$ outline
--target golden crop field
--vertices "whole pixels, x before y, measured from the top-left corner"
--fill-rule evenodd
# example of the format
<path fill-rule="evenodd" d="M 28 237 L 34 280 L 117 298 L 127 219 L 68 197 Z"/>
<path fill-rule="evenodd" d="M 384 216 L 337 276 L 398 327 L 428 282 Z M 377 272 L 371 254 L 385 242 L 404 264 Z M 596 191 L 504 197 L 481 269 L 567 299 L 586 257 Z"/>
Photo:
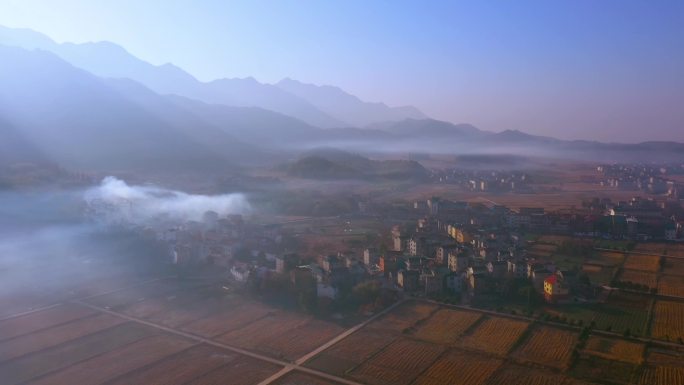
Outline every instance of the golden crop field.
<path fill-rule="evenodd" d="M 591 336 L 587 342 L 584 351 L 589 354 L 611 360 L 621 361 L 635 364 L 639 364 L 643 361 L 645 345 L 620 339 L 607 338 L 596 336 Z"/>
<path fill-rule="evenodd" d="M 662 301 L 658 300 L 654 307 L 653 318 L 651 330 L 651 336 L 655 338 L 675 341 L 680 338 L 684 338 L 684 303 L 669 301 Z"/>
<path fill-rule="evenodd" d="M 617 266 L 623 263 L 626 257 L 626 254 L 622 252 L 611 252 L 603 251 L 598 254 L 597 259 L 609 265 Z"/>
<path fill-rule="evenodd" d="M 632 254 L 627 257 L 623 266 L 625 269 L 646 271 L 656 273 L 660 268 L 660 257 L 656 256 L 646 255 L 638 255 Z"/>
<path fill-rule="evenodd" d="M 646 285 L 650 288 L 654 288 L 657 287 L 657 277 L 656 273 L 649 272 L 637 270 L 630 270 L 624 269 L 618 278 L 621 282 L 630 282 L 642 285 Z"/>
<path fill-rule="evenodd" d="M 487 380 L 501 365 L 503 361 L 498 359 L 492 358 L 482 355 L 465 352 L 457 350 L 451 350 L 442 356 L 413 383 L 417 385 L 435 384 L 466 385 L 477 385 L 484 384 Z"/>
<path fill-rule="evenodd" d="M 533 331 L 531 335 L 527 340 L 514 354 L 518 358 L 524 361 L 529 361 L 543 365 L 559 369 L 563 369 L 567 367 L 573 349 L 577 340 L 577 334 L 566 330 L 562 330 L 546 326 L 541 326 Z"/>
<path fill-rule="evenodd" d="M 466 330 L 481 318 L 481 313 L 454 309 L 440 309 L 424 322 L 419 325 L 415 334 L 416 337 L 432 342 L 440 343 L 444 342 L 448 343 L 452 343 Z"/>
<path fill-rule="evenodd" d="M 394 342 L 357 368 L 351 375 L 364 382 L 383 384 L 408 383 L 419 373 L 423 372 L 427 368 L 437 359 L 444 350 L 443 346 L 409 339 L 401 339 Z"/>
<path fill-rule="evenodd" d="M 470 334 L 464 337 L 463 342 L 463 346 L 468 348 L 505 356 L 529 325 L 529 322 L 501 317 L 490 317 L 485 320 Z"/>
<path fill-rule="evenodd" d="M 678 367 L 658 366 L 656 367 L 648 367 L 644 369 L 638 384 L 641 385 L 684 385 L 684 368 Z"/>
<path fill-rule="evenodd" d="M 663 275 L 658 282 L 658 293 L 664 295 L 680 297 L 684 297 L 684 276 Z"/>

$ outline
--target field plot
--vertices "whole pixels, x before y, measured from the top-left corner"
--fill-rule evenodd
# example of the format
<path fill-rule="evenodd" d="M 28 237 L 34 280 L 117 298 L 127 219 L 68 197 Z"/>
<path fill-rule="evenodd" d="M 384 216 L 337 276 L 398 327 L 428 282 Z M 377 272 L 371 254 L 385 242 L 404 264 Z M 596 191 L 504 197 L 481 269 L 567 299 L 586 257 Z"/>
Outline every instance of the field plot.
<path fill-rule="evenodd" d="M 228 364 L 207 373 L 185 384 L 190 385 L 255 385 L 277 372 L 281 367 L 277 365 L 252 358 L 244 356 L 240 356 Z"/>
<path fill-rule="evenodd" d="M 657 366 L 655 367 L 648 367 L 643 370 L 641 377 L 637 385 L 684 385 L 684 368 L 679 367 Z"/>
<path fill-rule="evenodd" d="M 315 357 L 304 365 L 332 374 L 341 375 L 359 365 L 386 346 L 392 342 L 397 338 L 394 333 L 375 330 L 370 330 L 364 328 L 349 336 Z"/>
<path fill-rule="evenodd" d="M 417 379 L 413 384 L 427 384 L 476 385 L 485 384 L 486 380 L 502 365 L 502 360 L 492 358 L 482 355 L 465 352 L 457 350 L 451 350 L 444 354 Z"/>
<path fill-rule="evenodd" d="M 565 369 L 569 363 L 571 354 L 577 340 L 577 334 L 566 330 L 552 328 L 545 326 L 541 326 L 532 331 L 531 336 L 526 340 L 522 346 L 515 351 L 514 356 L 523 361 L 528 361 L 558 369 Z"/>
<path fill-rule="evenodd" d="M 176 385 L 181 385 L 194 380 L 212 371 L 224 366 L 229 365 L 240 357 L 238 354 L 208 345 L 199 345 L 168 357 L 143 368 L 127 374 L 123 374 L 107 384 L 108 385 L 151 384 Z"/>
<path fill-rule="evenodd" d="M 445 349 L 441 346 L 407 339 L 401 339 L 394 342 L 381 351 L 352 372 L 352 376 L 362 382 L 381 385 L 408 384 L 420 373 L 431 365 Z"/>
<path fill-rule="evenodd" d="M 218 311 L 222 307 L 223 301 L 218 298 L 208 298 L 196 300 L 169 302 L 173 305 L 160 312 L 155 313 L 147 317 L 146 320 L 158 324 L 173 328 L 179 327 L 183 325 L 208 316 Z"/>
<path fill-rule="evenodd" d="M 384 330 L 390 330 L 398 332 L 403 332 L 404 330 L 414 326 L 419 321 L 426 318 L 438 308 L 438 306 L 433 304 L 411 301 L 400 305 L 389 313 L 374 321 L 366 327 L 371 328 L 378 328 Z"/>
<path fill-rule="evenodd" d="M 269 342 L 274 341 L 282 336 L 287 334 L 309 322 L 311 318 L 307 316 L 295 313 L 282 311 L 278 311 L 270 313 L 264 317 L 243 327 L 214 338 L 218 341 L 243 348 L 258 351 L 275 356 L 282 354 L 274 352 L 268 346 Z"/>
<path fill-rule="evenodd" d="M 2 342 L 0 344 L 0 362 L 1 362 L 45 349 L 90 334 L 112 327 L 125 322 L 123 319 L 105 314 L 100 314 L 83 318 L 64 324 L 41 330 Z"/>
<path fill-rule="evenodd" d="M 536 240 L 540 243 L 552 244 L 556 245 L 560 245 L 564 242 L 572 240 L 573 238 L 569 236 L 555 235 L 542 235 Z"/>
<path fill-rule="evenodd" d="M 648 309 L 650 308 L 651 300 L 648 296 L 614 291 L 610 295 L 606 304 L 597 307 L 594 321 L 598 329 L 605 330 L 610 330 L 621 333 L 629 329 L 631 333 L 643 334 L 647 331 L 648 313 Z"/>
<path fill-rule="evenodd" d="M 296 328 L 289 332 L 280 335 L 266 341 L 259 348 L 271 355 L 286 360 L 293 361 L 323 344 L 344 331 L 343 328 L 333 323 L 319 320 L 311 320 L 305 324 Z"/>
<path fill-rule="evenodd" d="M 650 288 L 654 288 L 657 287 L 657 277 L 656 273 L 649 272 L 637 270 L 630 270 L 624 269 L 618 278 L 619 281 L 624 282 L 630 282 L 641 285 L 645 285 Z"/>
<path fill-rule="evenodd" d="M 654 273 L 658 272 L 660 268 L 660 257 L 656 256 L 647 255 L 629 254 L 623 265 L 624 269 L 646 271 Z"/>
<path fill-rule="evenodd" d="M 684 303 L 669 301 L 662 301 L 658 300 L 655 304 L 652 324 L 651 329 L 651 336 L 655 338 L 674 341 L 684 337 Z"/>
<path fill-rule="evenodd" d="M 537 369 L 531 370 L 529 368 L 513 364 L 506 364 L 497 370 L 487 381 L 485 385 L 570 385 L 571 381 L 565 376 Z"/>
<path fill-rule="evenodd" d="M 644 359 L 644 353 L 645 347 L 643 344 L 631 342 L 625 340 L 595 336 L 591 336 L 587 341 L 584 352 L 589 354 L 610 360 L 622 361 L 634 364 L 640 364 Z"/>
<path fill-rule="evenodd" d="M 506 355 L 523 333 L 529 327 L 529 322 L 500 317 L 489 317 L 480 323 L 473 332 L 463 338 L 463 346 L 469 348 L 499 355 Z"/>
<path fill-rule="evenodd" d="M 669 275 L 684 276 L 684 259 L 672 258 L 665 258 L 665 263 L 663 267 L 663 273 Z"/>
<path fill-rule="evenodd" d="M 684 276 L 666 275 L 662 275 L 658 283 L 658 294 L 680 297 L 684 297 Z"/>
<path fill-rule="evenodd" d="M 95 314 L 95 311 L 85 307 L 69 304 L 58 306 L 21 316 L 0 321 L 0 341 L 30 333 L 42 329 L 54 326 L 74 320 Z"/>
<path fill-rule="evenodd" d="M 621 252 L 605 251 L 600 251 L 596 257 L 596 259 L 602 262 L 607 265 L 616 266 L 621 265 L 625 260 L 627 256 L 625 253 Z"/>
<path fill-rule="evenodd" d="M 294 371 L 287 374 L 279 379 L 272 384 L 276 385 L 339 385 L 339 383 L 330 380 L 299 372 Z"/>
<path fill-rule="evenodd" d="M 637 372 L 640 370 L 637 365 L 625 362 L 608 360 L 594 356 L 587 356 L 577 359 L 571 370 L 572 377 L 580 378 L 587 381 L 603 383 L 608 378 L 611 384 L 632 384 L 638 380 Z"/>
<path fill-rule="evenodd" d="M 145 298 L 158 297 L 173 291 L 177 290 L 177 285 L 169 281 L 162 280 L 143 284 L 118 291 L 108 294 L 101 295 L 86 299 L 85 302 L 101 307 L 111 309 L 117 309 L 144 300 Z"/>
<path fill-rule="evenodd" d="M 668 244 L 666 249 L 667 251 L 667 255 L 670 255 L 680 257 L 684 257 L 684 244 L 679 243 L 681 244 Z"/>
<path fill-rule="evenodd" d="M 436 312 L 426 320 L 420 323 L 416 328 L 415 336 L 424 340 L 437 343 L 452 343 L 456 341 L 458 337 L 482 317 L 482 313 L 453 309 L 446 309 L 441 309 Z"/>
<path fill-rule="evenodd" d="M 546 257 L 552 254 L 556 251 L 557 247 L 556 245 L 544 244 L 537 243 L 528 248 L 528 254 L 533 256 Z"/>
<path fill-rule="evenodd" d="M 192 346 L 194 342 L 184 338 L 170 335 L 160 335 L 147 338 L 79 363 L 35 381 L 31 384 L 59 385 L 82 384 L 99 384 L 115 378 L 121 374 L 129 372 L 147 365 Z"/>
<path fill-rule="evenodd" d="M 125 323 L 96 333 L 25 356 L 8 361 L 0 365 L 0 375 L 3 385 L 22 383 L 54 371 L 58 370 L 129 344 L 157 334 L 157 330 L 131 323 Z"/>
<path fill-rule="evenodd" d="M 684 353 L 667 350 L 656 350 L 652 347 L 648 352 L 646 360 L 647 364 L 655 366 L 667 366 L 684 367 Z"/>
<path fill-rule="evenodd" d="M 646 253 L 652 253 L 656 255 L 662 255 L 668 249 L 668 244 L 664 243 L 638 243 L 634 249 L 635 252 Z"/>
<path fill-rule="evenodd" d="M 223 310 L 217 314 L 213 314 L 207 317 L 199 319 L 182 326 L 182 330 L 206 337 L 212 337 L 226 333 L 256 321 L 274 311 L 274 309 L 262 304 L 247 302 L 248 303 L 236 304 L 232 308 Z"/>

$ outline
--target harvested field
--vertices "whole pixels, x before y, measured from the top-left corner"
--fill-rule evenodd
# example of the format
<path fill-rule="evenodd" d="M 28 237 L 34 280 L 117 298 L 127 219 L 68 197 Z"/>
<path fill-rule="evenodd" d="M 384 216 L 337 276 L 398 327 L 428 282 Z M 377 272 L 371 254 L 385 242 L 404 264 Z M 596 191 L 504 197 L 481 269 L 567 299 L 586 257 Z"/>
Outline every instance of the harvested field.
<path fill-rule="evenodd" d="M 458 337 L 482 317 L 482 313 L 453 309 L 440 309 L 427 319 L 419 324 L 416 328 L 415 336 L 426 341 L 438 343 L 452 343 L 456 341 Z"/>
<path fill-rule="evenodd" d="M 660 301 L 660 300 L 655 303 L 651 331 L 651 336 L 655 338 L 674 341 L 684 337 L 684 303 L 671 301 Z"/>
<path fill-rule="evenodd" d="M 638 243 L 633 250 L 636 252 L 645 253 L 662 254 L 666 251 L 668 247 L 668 243 Z"/>
<path fill-rule="evenodd" d="M 224 310 L 218 313 L 186 324 L 181 328 L 185 331 L 206 337 L 214 337 L 245 326 L 262 318 L 274 310 L 267 306 L 256 303 L 246 303 L 236 306 L 235 308 Z"/>
<path fill-rule="evenodd" d="M 116 349 L 123 346 L 157 334 L 156 330 L 131 323 L 125 323 L 109 329 L 77 339 L 68 343 L 59 345 L 27 356 L 22 357 L 0 364 L 0 377 L 5 385 L 21 383 L 57 370 L 68 367 L 79 362 Z"/>
<path fill-rule="evenodd" d="M 413 384 L 441 384 L 464 385 L 476 385 L 485 384 L 488 379 L 501 365 L 503 361 L 498 359 L 492 358 L 482 355 L 465 352 L 457 350 L 451 350 L 442 356 L 422 374 Z"/>
<path fill-rule="evenodd" d="M 670 296 L 680 297 L 684 297 L 684 276 L 666 275 L 662 275 L 658 282 L 658 294 Z"/>
<path fill-rule="evenodd" d="M 614 252 L 602 251 L 598 253 L 597 260 L 598 260 L 608 265 L 615 266 L 621 265 L 625 260 L 627 255 L 622 252 Z"/>
<path fill-rule="evenodd" d="M 648 352 L 646 361 L 649 364 L 657 366 L 679 366 L 684 367 L 684 353 L 680 352 L 671 351 L 663 350 L 654 350 L 652 347 Z"/>
<path fill-rule="evenodd" d="M 680 257 L 684 257 L 684 244 L 679 243 L 681 244 L 668 244 L 666 248 L 667 252 L 667 255 L 670 255 Z"/>
<path fill-rule="evenodd" d="M 507 364 L 498 369 L 489 379 L 486 383 L 488 385 L 570 385 L 570 380 L 565 376 L 537 369 L 531 370 L 529 368 L 513 364 Z"/>
<path fill-rule="evenodd" d="M 144 368 L 118 377 L 106 385 L 150 384 L 177 385 L 181 385 L 194 380 L 205 374 L 231 363 L 240 357 L 238 354 L 208 345 L 199 345 L 168 357 Z"/>
<path fill-rule="evenodd" d="M 201 300 L 194 300 L 190 302 L 173 302 L 174 306 L 157 313 L 155 313 L 146 318 L 148 321 L 169 327 L 175 328 L 205 317 L 218 311 L 222 304 L 222 300 L 215 298 L 209 298 Z"/>
<path fill-rule="evenodd" d="M 332 374 L 341 375 L 347 371 L 359 365 L 376 353 L 392 342 L 397 338 L 393 333 L 366 329 L 362 329 L 352 334 L 315 357 L 306 363 L 306 366 L 324 371 Z"/>
<path fill-rule="evenodd" d="M 637 284 L 644 285 L 648 286 L 649 288 L 653 288 L 657 287 L 657 277 L 656 273 L 649 272 L 637 270 L 630 270 L 624 269 L 618 278 L 619 281 L 624 282 L 629 282 Z"/>
<path fill-rule="evenodd" d="M 584 351 L 586 353 L 606 359 L 626 362 L 639 365 L 643 360 L 644 356 L 645 345 L 620 339 L 608 338 L 596 336 L 591 336 L 587 341 Z"/>
<path fill-rule="evenodd" d="M 142 301 L 147 298 L 152 298 L 161 296 L 177 290 L 177 285 L 163 280 L 144 284 L 139 286 L 136 286 L 108 294 L 96 296 L 85 300 L 85 302 L 101 307 L 110 309 L 119 308 Z"/>
<path fill-rule="evenodd" d="M 467 348 L 503 356 L 507 354 L 529 326 L 529 322 L 501 317 L 488 317 L 476 327 L 473 332 L 463 338 L 463 346 Z"/>
<path fill-rule="evenodd" d="M 680 276 L 684 276 L 684 259 L 666 258 L 665 263 L 663 269 L 663 273 L 669 275 Z"/>
<path fill-rule="evenodd" d="M 77 364 L 33 382 L 34 385 L 47 384 L 53 385 L 90 384 L 99 384 L 113 379 L 122 373 L 127 373 L 185 349 L 194 344 L 192 341 L 175 336 L 160 335 L 147 338 Z"/>
<path fill-rule="evenodd" d="M 123 319 L 105 314 L 101 314 L 82 318 L 65 324 L 61 324 L 52 328 L 42 329 L 36 332 L 8 340 L 0 343 L 0 362 L 19 357 L 31 353 L 40 351 L 80 337 L 100 331 L 117 325 L 126 321 Z"/>
<path fill-rule="evenodd" d="M 406 339 L 401 339 L 392 343 L 369 360 L 353 371 L 352 376 L 364 382 L 375 384 L 408 384 L 420 373 L 431 365 L 444 350 L 442 346 Z"/>
<path fill-rule="evenodd" d="M 231 361 L 230 363 L 197 378 L 185 384 L 188 385 L 225 385 L 229 383 L 231 385 L 252 385 L 257 384 L 277 372 L 281 367 L 277 365 L 245 356 L 241 356 L 236 359 Z"/>
<path fill-rule="evenodd" d="M 231 331 L 216 338 L 216 340 L 232 345 L 247 349 L 258 350 L 267 353 L 272 353 L 267 346 L 268 342 L 287 334 L 310 321 L 310 317 L 291 312 L 277 311 L 270 313 L 264 317 L 241 328 Z"/>
<path fill-rule="evenodd" d="M 602 382 L 610 378 L 610 383 L 617 384 L 633 384 L 637 379 L 638 366 L 630 363 L 617 361 L 608 360 L 594 356 L 580 357 L 572 367 L 571 372 L 573 377 L 579 378 L 593 382 Z"/>
<path fill-rule="evenodd" d="M 375 328 L 385 330 L 392 330 L 398 332 L 402 332 L 407 329 L 414 326 L 417 322 L 430 316 L 431 313 L 438 309 L 437 305 L 426 303 L 411 301 L 400 305 L 389 313 L 374 321 L 368 325 L 368 328 Z"/>
<path fill-rule="evenodd" d="M 566 330 L 552 328 L 547 326 L 541 326 L 532 331 L 531 336 L 526 340 L 522 346 L 515 351 L 514 356 L 523 361 L 528 361 L 558 369 L 565 369 L 569 363 L 571 354 L 577 340 L 577 334 Z"/>
<path fill-rule="evenodd" d="M 286 360 L 293 361 L 323 344 L 344 331 L 343 328 L 333 323 L 319 320 L 311 320 L 305 324 L 296 328 L 290 332 L 282 334 L 266 341 L 258 348 L 262 351 L 266 352 L 270 355 Z"/>
<path fill-rule="evenodd" d="M 646 271 L 654 273 L 658 272 L 660 268 L 660 257 L 657 256 L 645 255 L 630 254 L 625 261 L 624 266 L 623 264 L 624 269 Z"/>
<path fill-rule="evenodd" d="M 95 314 L 95 311 L 85 307 L 71 304 L 65 304 L 25 315 L 0 321 L 0 341 L 30 333 Z"/>
<path fill-rule="evenodd" d="M 637 385 L 684 385 L 684 368 L 679 367 L 657 366 L 655 367 L 648 367 L 644 369 Z"/>

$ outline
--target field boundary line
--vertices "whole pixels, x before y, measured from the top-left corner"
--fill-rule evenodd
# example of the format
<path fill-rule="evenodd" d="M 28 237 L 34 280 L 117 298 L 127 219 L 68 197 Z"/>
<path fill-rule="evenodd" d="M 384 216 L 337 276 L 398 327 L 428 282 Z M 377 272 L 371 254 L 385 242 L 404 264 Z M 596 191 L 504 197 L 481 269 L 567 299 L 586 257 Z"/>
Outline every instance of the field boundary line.
<path fill-rule="evenodd" d="M 218 342 L 190 333 L 178 330 L 124 314 L 77 300 L 72 300 L 70 302 L 134 322 L 141 324 L 203 343 L 235 352 L 261 361 L 265 361 L 283 367 L 278 373 L 283 371 L 286 368 L 288 372 L 295 369 L 310 374 L 343 384 L 352 385 L 361 385 L 361 384 L 323 372 L 305 367 L 292 363 L 273 358 L 244 349 Z"/>

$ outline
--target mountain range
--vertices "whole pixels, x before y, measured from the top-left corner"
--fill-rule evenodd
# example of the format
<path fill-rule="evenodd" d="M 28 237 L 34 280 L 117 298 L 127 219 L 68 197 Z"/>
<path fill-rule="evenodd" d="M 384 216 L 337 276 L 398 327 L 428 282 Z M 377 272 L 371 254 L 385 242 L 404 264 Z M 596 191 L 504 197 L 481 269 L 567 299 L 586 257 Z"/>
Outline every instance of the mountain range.
<path fill-rule="evenodd" d="M 406 118 L 425 118 L 423 114 L 414 107 L 391 108 L 381 103 L 367 103 L 335 87 L 304 84 L 287 78 L 276 84 L 263 84 L 252 78 L 236 79 L 219 79 L 208 82 L 201 82 L 185 71 L 171 64 L 156 66 L 139 59 L 129 53 L 122 47 L 109 42 L 103 42 L 76 44 L 70 43 L 58 44 L 45 35 L 26 29 L 15 29 L 0 26 L 0 44 L 28 49 L 39 49 L 51 52 L 75 66 L 100 77 L 127 78 L 138 82 L 160 94 L 173 94 L 187 97 L 210 103 L 247 107 L 258 107 L 294 117 L 314 126 L 323 128 L 355 126 L 359 127 L 378 122 L 402 120 Z"/>
<path fill-rule="evenodd" d="M 453 154 L 518 154 L 608 161 L 631 160 L 683 160 L 684 144 L 668 142 L 652 142 L 637 144 L 616 144 L 582 141 L 566 141 L 508 130 L 499 133 L 483 131 L 469 124 L 454 124 L 428 118 L 412 107 L 391 108 L 379 103 L 366 103 L 336 87 L 307 85 L 288 78 L 274 85 L 261 84 L 252 79 L 224 79 L 204 84 L 173 65 L 154 66 L 132 56 L 122 48 L 111 43 L 59 44 L 34 31 L 0 28 L 0 162 L 53 162 L 69 168 L 99 170 L 209 171 L 222 172 L 229 168 L 249 164 L 280 163 L 298 153 L 321 147 L 337 147 L 357 153 L 410 152 Z M 326 167 L 343 172 L 350 164 L 312 155 L 299 165 L 323 171 Z M 396 166 L 387 164 L 378 169 L 388 170 Z M 351 167 L 357 172 L 365 167 Z"/>

